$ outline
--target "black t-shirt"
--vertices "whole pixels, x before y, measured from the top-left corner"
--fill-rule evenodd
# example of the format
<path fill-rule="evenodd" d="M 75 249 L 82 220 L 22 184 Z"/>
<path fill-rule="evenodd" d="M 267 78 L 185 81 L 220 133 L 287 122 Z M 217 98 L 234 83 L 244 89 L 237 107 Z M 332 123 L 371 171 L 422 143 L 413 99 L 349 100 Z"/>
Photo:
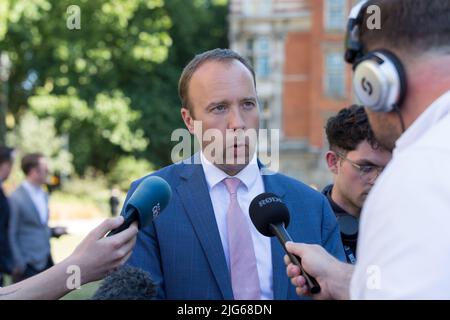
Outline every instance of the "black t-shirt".
<path fill-rule="evenodd" d="M 354 264 L 356 261 L 356 255 L 357 243 L 358 231 L 359 219 L 349 214 L 336 203 L 335 203 L 331 197 L 331 193 L 333 186 L 332 184 L 325 187 L 322 192 L 327 198 L 336 217 L 340 228 L 343 245 L 347 260 L 347 262 Z"/>

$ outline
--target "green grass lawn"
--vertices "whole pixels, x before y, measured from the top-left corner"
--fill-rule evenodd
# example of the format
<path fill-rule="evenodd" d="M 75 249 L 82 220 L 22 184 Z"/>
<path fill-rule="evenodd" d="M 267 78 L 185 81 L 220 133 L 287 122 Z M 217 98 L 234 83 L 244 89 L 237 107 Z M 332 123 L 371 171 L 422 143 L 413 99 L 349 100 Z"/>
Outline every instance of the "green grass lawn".
<path fill-rule="evenodd" d="M 108 217 L 108 190 L 96 190 L 96 191 L 83 196 L 75 194 L 57 192 L 53 194 L 50 199 L 50 209 L 53 225 L 67 226 L 69 234 L 63 236 L 58 239 L 52 238 L 51 240 L 52 256 L 55 262 L 58 263 L 70 255 L 89 232 L 97 226 L 103 219 Z M 96 291 L 101 281 L 85 284 L 79 289 L 74 290 L 61 299 L 80 300 L 89 299 Z M 81 184 L 79 187 L 85 188 Z"/>
<path fill-rule="evenodd" d="M 83 285 L 80 289 L 75 290 L 71 292 L 65 296 L 60 299 L 63 300 L 83 300 L 90 299 L 96 291 L 101 282 L 102 281 L 96 281 L 98 282 L 94 282 Z"/>

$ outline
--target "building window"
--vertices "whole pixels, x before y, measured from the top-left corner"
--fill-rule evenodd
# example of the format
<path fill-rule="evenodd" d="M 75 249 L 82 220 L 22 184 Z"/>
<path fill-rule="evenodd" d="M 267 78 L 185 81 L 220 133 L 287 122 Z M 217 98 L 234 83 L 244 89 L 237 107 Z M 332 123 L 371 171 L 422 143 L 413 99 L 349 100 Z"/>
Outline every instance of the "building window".
<path fill-rule="evenodd" d="M 336 98 L 345 98 L 345 64 L 342 52 L 327 52 L 325 59 L 325 81 L 324 85 L 325 95 L 329 97 Z"/>
<path fill-rule="evenodd" d="M 345 30 L 346 26 L 347 19 L 346 4 L 346 0 L 325 0 L 325 20 L 324 18 L 325 26 L 326 31 L 335 31 L 333 30 L 341 31 Z"/>
<path fill-rule="evenodd" d="M 245 0 L 243 1 L 244 9 L 244 14 L 249 16 L 260 15 L 267 15 L 271 14 L 272 10 L 272 0 Z"/>
<path fill-rule="evenodd" d="M 270 43 L 268 37 L 259 37 L 255 43 L 254 53 L 255 55 L 255 64 L 256 72 L 259 77 L 268 77 L 270 73 Z"/>
<path fill-rule="evenodd" d="M 263 78 L 270 76 L 270 41 L 268 37 L 261 36 L 255 39 L 247 39 L 246 44 L 246 51 L 245 55 L 254 68 L 255 72 L 258 77 Z"/>
<path fill-rule="evenodd" d="M 252 66 L 256 65 L 255 64 L 254 57 L 254 40 L 251 38 L 246 40 L 246 45 L 245 56 Z"/>
<path fill-rule="evenodd" d="M 264 99 L 265 100 L 260 100 L 261 115 L 260 120 L 261 118 L 261 124 L 260 128 L 263 129 L 269 129 L 270 127 L 270 120 L 272 116 L 268 101 Z"/>

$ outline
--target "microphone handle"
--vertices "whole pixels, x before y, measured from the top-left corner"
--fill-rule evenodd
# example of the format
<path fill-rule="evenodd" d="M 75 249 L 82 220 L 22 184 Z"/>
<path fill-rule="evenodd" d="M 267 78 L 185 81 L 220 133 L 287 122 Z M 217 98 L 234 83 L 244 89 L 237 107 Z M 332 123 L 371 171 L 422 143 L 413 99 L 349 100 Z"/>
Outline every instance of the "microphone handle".
<path fill-rule="evenodd" d="M 124 217 L 124 222 L 120 226 L 115 229 L 111 230 L 106 236 L 108 237 L 116 234 L 121 232 L 129 227 L 133 222 L 137 220 L 138 216 L 138 212 L 134 207 L 130 207 L 130 209 L 123 215 Z"/>
<path fill-rule="evenodd" d="M 293 241 L 289 234 L 285 228 L 283 223 L 275 225 L 270 223 L 270 228 L 272 232 L 278 239 L 282 245 L 285 251 L 289 257 L 292 263 L 300 268 L 302 275 L 306 280 L 306 282 L 310 289 L 311 294 L 316 294 L 320 293 L 321 289 L 319 284 L 316 279 L 307 273 L 303 268 L 301 264 L 301 258 L 287 251 L 286 247 L 285 245 L 287 241 Z"/>

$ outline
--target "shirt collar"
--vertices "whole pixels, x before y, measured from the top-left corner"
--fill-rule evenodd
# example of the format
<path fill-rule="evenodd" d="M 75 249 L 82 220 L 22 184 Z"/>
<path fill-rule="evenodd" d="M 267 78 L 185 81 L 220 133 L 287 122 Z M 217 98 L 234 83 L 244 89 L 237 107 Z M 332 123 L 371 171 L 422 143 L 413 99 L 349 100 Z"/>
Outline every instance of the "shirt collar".
<path fill-rule="evenodd" d="M 228 175 L 213 164 L 204 156 L 203 152 L 200 152 L 200 157 L 203 168 L 208 186 L 210 190 L 226 178 L 231 177 Z M 257 161 L 256 152 L 251 161 L 236 175 L 234 177 L 239 179 L 246 187 L 248 191 L 253 186 L 257 179 L 258 175 L 260 175 L 260 171 L 259 166 Z"/>
<path fill-rule="evenodd" d="M 450 111 L 450 92 L 449 90 L 430 105 L 413 123 L 403 134 L 396 142 L 396 147 L 394 152 L 402 151 L 411 145 L 418 140 L 436 123 L 447 115 Z"/>
<path fill-rule="evenodd" d="M 333 184 L 330 184 L 323 189 L 322 194 L 324 194 L 328 200 L 331 206 L 333 211 L 336 215 L 340 214 L 344 214 L 349 215 L 347 212 L 332 199 L 332 194 Z"/>
<path fill-rule="evenodd" d="M 30 181 L 24 180 L 23 183 L 23 185 L 29 193 L 35 194 L 42 193 L 43 191 L 41 188 L 34 185 L 29 182 Z"/>

